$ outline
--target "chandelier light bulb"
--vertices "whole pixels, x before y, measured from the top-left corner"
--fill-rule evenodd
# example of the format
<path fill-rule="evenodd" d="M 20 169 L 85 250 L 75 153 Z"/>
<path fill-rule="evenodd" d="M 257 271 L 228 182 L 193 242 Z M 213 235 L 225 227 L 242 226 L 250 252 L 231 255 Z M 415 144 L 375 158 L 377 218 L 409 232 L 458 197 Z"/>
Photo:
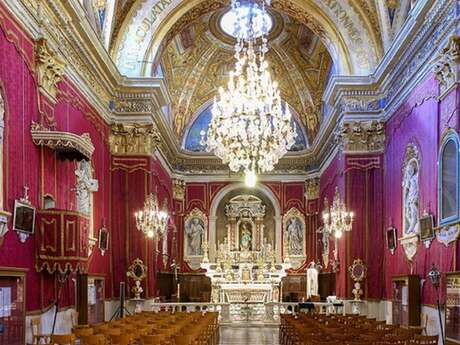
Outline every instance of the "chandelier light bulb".
<path fill-rule="evenodd" d="M 257 177 L 256 173 L 252 170 L 247 172 L 246 171 L 245 178 L 245 182 L 246 186 L 250 188 L 254 188 L 256 185 L 257 181 Z"/>
<path fill-rule="evenodd" d="M 154 232 L 151 230 L 150 229 L 147 233 L 147 235 L 149 238 L 153 238 L 154 236 Z"/>

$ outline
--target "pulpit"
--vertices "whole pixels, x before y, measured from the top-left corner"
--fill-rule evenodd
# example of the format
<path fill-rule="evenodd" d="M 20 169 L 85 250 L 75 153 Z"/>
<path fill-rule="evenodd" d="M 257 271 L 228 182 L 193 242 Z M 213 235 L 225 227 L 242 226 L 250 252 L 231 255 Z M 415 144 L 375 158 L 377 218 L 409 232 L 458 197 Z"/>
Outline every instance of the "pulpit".
<path fill-rule="evenodd" d="M 66 210 L 51 209 L 37 211 L 37 224 L 35 237 L 36 243 L 36 266 L 38 271 L 46 270 L 50 273 L 54 273 L 57 270 L 62 273 L 68 270 L 75 272 L 87 272 L 88 254 L 89 218 L 79 213 Z"/>

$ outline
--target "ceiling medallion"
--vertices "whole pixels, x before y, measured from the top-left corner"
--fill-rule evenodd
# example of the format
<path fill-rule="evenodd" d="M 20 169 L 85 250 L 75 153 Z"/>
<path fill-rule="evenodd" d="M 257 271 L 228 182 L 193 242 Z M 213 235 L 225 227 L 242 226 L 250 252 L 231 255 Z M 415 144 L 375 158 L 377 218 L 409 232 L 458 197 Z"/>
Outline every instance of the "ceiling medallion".
<path fill-rule="evenodd" d="M 296 130 L 291 125 L 291 114 L 288 107 L 283 107 L 277 82 L 272 80 L 265 57 L 268 50 L 268 41 L 267 36 L 273 23 L 265 8 L 265 4 L 267 0 L 259 1 L 254 0 L 246 2 L 242 5 L 239 1 L 232 0 L 232 17 L 228 20 L 234 23 L 233 35 L 237 40 L 235 47 L 235 55 L 236 61 L 234 70 L 230 74 L 227 89 L 219 88 L 219 98 L 215 99 L 212 109 L 212 118 L 207 132 L 201 131 L 201 144 L 217 156 L 235 172 L 241 171 L 245 173 L 248 186 L 255 186 L 257 173 L 272 171 L 281 157 L 285 155 L 295 142 Z"/>

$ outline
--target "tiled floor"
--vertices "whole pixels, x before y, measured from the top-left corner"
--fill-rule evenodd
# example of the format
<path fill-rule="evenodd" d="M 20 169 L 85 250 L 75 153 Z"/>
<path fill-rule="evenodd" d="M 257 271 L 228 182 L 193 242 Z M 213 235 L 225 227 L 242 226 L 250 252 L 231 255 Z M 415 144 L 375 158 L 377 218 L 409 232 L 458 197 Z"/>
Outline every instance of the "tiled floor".
<path fill-rule="evenodd" d="M 279 331 L 277 327 L 260 327 L 224 326 L 220 326 L 220 341 L 219 345 L 279 345 Z"/>

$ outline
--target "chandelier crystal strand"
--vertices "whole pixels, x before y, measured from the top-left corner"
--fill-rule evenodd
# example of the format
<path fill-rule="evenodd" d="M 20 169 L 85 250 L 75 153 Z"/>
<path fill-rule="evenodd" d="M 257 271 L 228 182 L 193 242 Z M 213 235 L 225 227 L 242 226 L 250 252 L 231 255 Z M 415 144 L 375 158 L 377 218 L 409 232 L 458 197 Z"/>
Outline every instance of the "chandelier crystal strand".
<path fill-rule="evenodd" d="M 212 110 L 212 119 L 208 129 L 206 141 L 204 131 L 201 132 L 202 139 L 201 143 L 207 146 L 207 150 L 213 152 L 234 172 L 242 171 L 252 179 L 256 174 L 271 171 L 282 156 L 286 154 L 295 142 L 296 132 L 295 127 L 291 126 L 291 114 L 287 106 L 284 110 L 277 82 L 272 80 L 265 56 L 268 51 L 267 29 L 268 25 L 265 4 L 251 3 L 249 9 L 249 14 L 241 15 L 244 11 L 236 11 L 242 5 L 237 1 L 232 1 L 232 9 L 239 13 L 235 27 L 235 34 L 237 41 L 235 48 L 235 68 L 230 74 L 227 89 L 219 88 L 218 97 L 214 99 Z"/>
<path fill-rule="evenodd" d="M 145 201 L 143 210 L 139 211 L 135 213 L 136 225 L 137 229 L 144 232 L 148 237 L 152 238 L 156 238 L 165 234 L 167 226 L 168 219 L 168 215 L 165 204 L 161 210 L 158 200 L 157 195 L 152 193 L 148 195 Z"/>

